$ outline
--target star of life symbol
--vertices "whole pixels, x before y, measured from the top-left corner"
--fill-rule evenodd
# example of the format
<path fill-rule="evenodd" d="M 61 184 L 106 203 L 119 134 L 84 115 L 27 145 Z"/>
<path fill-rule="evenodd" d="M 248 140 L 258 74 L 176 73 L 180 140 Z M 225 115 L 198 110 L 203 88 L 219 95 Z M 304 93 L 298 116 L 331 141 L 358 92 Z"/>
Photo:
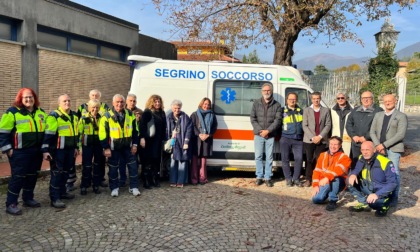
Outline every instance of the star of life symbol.
<path fill-rule="evenodd" d="M 221 91 L 221 100 L 225 102 L 226 104 L 230 104 L 231 102 L 235 101 L 236 97 L 236 91 L 231 89 L 232 88 L 226 88 L 226 89 Z"/>

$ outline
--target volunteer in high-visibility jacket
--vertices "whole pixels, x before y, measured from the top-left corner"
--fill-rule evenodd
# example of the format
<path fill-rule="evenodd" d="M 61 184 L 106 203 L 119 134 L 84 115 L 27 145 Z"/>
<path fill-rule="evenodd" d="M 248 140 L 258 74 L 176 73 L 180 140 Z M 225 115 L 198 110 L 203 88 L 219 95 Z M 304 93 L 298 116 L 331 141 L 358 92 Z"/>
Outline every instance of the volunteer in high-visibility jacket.
<path fill-rule="evenodd" d="M 71 169 L 71 174 L 69 174 L 69 178 L 67 182 L 68 189 L 75 189 L 73 184 L 76 180 L 76 173 L 75 169 Z M 80 105 L 77 111 L 77 115 L 79 119 L 88 112 L 88 102 L 87 102 Z M 96 100 L 100 101 L 101 97 L 101 93 L 98 89 L 94 89 L 89 92 L 89 100 Z M 109 110 L 109 106 L 105 103 L 104 102 L 100 102 L 100 107 L 98 113 L 101 117 L 103 116 L 105 112 Z M 105 174 L 105 169 L 101 169 L 99 175 L 101 179 L 100 186 L 103 187 L 108 187 L 108 184 L 106 183 Z"/>
<path fill-rule="evenodd" d="M 7 154 L 11 168 L 11 178 L 9 182 L 8 187 L 6 206 L 6 212 L 13 215 L 19 215 L 23 212 L 18 207 L 18 200 L 21 189 L 22 191 L 22 198 L 25 206 L 30 207 L 40 207 L 40 203 L 34 199 L 34 190 L 37 180 L 37 176 L 41 168 L 42 162 L 42 156 L 41 147 L 45 129 L 45 120 L 47 116 L 45 112 L 39 107 L 40 103 L 36 94 L 31 88 L 22 88 L 19 91 L 12 106 L 2 116 L 0 124 L 0 145 L 2 152 Z"/>
<path fill-rule="evenodd" d="M 280 144 L 280 148 L 283 172 L 285 177 L 287 186 L 294 186 L 302 187 L 302 184 L 299 179 L 301 171 L 302 166 L 303 154 L 303 130 L 302 126 L 303 116 L 303 110 L 297 105 L 298 99 L 298 94 L 293 92 L 289 92 L 286 97 L 286 106 L 282 108 L 282 126 Z M 290 153 L 293 153 L 294 159 L 294 172 L 292 177 L 290 166 Z"/>
<path fill-rule="evenodd" d="M 312 177 L 312 201 L 316 204 L 323 204 L 328 197 L 329 202 L 325 209 L 328 211 L 334 211 L 337 207 L 338 195 L 345 187 L 345 181 L 347 177 L 348 171 L 351 164 L 351 159 L 342 151 L 342 144 L 343 140 L 339 136 L 334 136 L 329 139 L 329 150 L 320 154 L 317 161 Z"/>
<path fill-rule="evenodd" d="M 98 112 L 100 109 L 101 103 L 96 99 L 88 101 L 88 113 L 84 114 L 79 121 L 78 127 L 80 139 L 79 144 L 82 148 L 82 176 L 80 190 L 81 195 L 86 195 L 89 187 L 93 184 L 93 190 L 95 194 L 99 194 L 100 192 L 99 188 L 101 181 L 100 175 L 105 168 L 105 156 L 104 158 L 102 147 L 99 140 L 99 124 L 101 116 Z"/>
<path fill-rule="evenodd" d="M 392 162 L 386 157 L 376 152 L 373 142 L 369 141 L 366 141 L 361 144 L 361 150 L 362 154 L 359 159 L 354 169 L 350 173 L 348 180 L 348 184 L 349 190 L 353 196 L 360 202 L 355 206 L 350 207 L 350 211 L 355 212 L 370 211 L 371 208 L 376 210 L 375 215 L 378 217 L 382 217 L 386 216 L 389 209 L 390 197 L 397 185 L 397 179 L 396 170 Z"/>
<path fill-rule="evenodd" d="M 46 124 L 47 124 L 42 148 L 44 159 L 50 161 L 51 172 L 50 187 L 50 192 L 51 206 L 58 208 L 65 208 L 66 206 L 62 199 L 73 199 L 75 194 L 71 194 L 66 191 L 66 184 L 70 168 L 74 166 L 76 156 L 79 154 L 78 145 L 78 127 L 77 129 L 78 119 L 76 113 L 71 110 L 71 101 L 69 95 L 64 94 L 59 96 L 58 100 L 59 106 L 57 110 L 51 111 L 46 120 Z"/>
<path fill-rule="evenodd" d="M 129 171 L 129 192 L 136 196 L 140 195 L 140 192 L 138 188 L 138 172 L 136 156 L 139 139 L 136 127 L 136 122 L 135 117 L 132 116 L 132 112 L 124 108 L 125 104 L 124 96 L 117 94 L 113 98 L 113 108 L 106 112 L 100 121 L 99 132 L 99 138 L 105 155 L 108 159 L 109 173 L 108 171 L 109 180 L 109 184 L 111 191 L 111 196 L 116 197 L 119 195 L 118 176 L 119 163 L 123 160 L 125 160 Z"/>

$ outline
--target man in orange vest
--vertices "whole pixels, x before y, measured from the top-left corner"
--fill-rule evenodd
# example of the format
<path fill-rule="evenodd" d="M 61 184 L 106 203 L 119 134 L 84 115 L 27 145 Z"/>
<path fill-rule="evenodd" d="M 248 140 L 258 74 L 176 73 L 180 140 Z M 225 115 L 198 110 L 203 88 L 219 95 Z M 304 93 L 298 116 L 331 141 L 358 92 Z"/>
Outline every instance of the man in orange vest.
<path fill-rule="evenodd" d="M 312 200 L 314 204 L 322 204 L 328 198 L 329 202 L 325 209 L 329 211 L 333 211 L 337 208 L 338 194 L 340 192 L 345 188 L 345 183 L 350 165 L 351 165 L 351 159 L 342 151 L 342 140 L 339 136 L 334 136 L 329 139 L 329 150 L 320 154 L 318 158 L 317 163 L 312 176 Z"/>

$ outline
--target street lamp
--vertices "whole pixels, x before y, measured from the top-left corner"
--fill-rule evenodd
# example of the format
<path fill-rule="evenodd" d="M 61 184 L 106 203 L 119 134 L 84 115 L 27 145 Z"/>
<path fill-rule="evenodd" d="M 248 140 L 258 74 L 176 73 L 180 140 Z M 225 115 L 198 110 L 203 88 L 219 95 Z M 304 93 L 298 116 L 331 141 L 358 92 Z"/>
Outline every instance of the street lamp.
<path fill-rule="evenodd" d="M 400 32 L 395 30 L 393 25 L 391 23 L 390 25 L 390 20 L 391 19 L 387 18 L 381 28 L 381 31 L 375 34 L 376 45 L 378 50 L 387 47 L 393 50 L 394 49 Z"/>

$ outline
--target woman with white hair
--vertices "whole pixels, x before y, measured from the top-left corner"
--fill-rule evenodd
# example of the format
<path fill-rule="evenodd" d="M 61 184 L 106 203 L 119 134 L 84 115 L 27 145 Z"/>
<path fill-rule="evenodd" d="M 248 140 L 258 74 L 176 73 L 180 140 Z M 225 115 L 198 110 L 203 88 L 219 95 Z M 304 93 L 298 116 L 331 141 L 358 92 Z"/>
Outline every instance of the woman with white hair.
<path fill-rule="evenodd" d="M 189 146 L 189 142 L 192 136 L 193 130 L 192 123 L 188 115 L 181 111 L 182 106 L 182 102 L 179 100 L 174 100 L 171 105 L 172 112 L 166 116 L 167 128 L 167 137 L 172 143 L 172 150 L 170 170 L 170 186 L 175 187 L 182 188 L 188 180 L 188 164 L 191 158 L 191 152 Z"/>

